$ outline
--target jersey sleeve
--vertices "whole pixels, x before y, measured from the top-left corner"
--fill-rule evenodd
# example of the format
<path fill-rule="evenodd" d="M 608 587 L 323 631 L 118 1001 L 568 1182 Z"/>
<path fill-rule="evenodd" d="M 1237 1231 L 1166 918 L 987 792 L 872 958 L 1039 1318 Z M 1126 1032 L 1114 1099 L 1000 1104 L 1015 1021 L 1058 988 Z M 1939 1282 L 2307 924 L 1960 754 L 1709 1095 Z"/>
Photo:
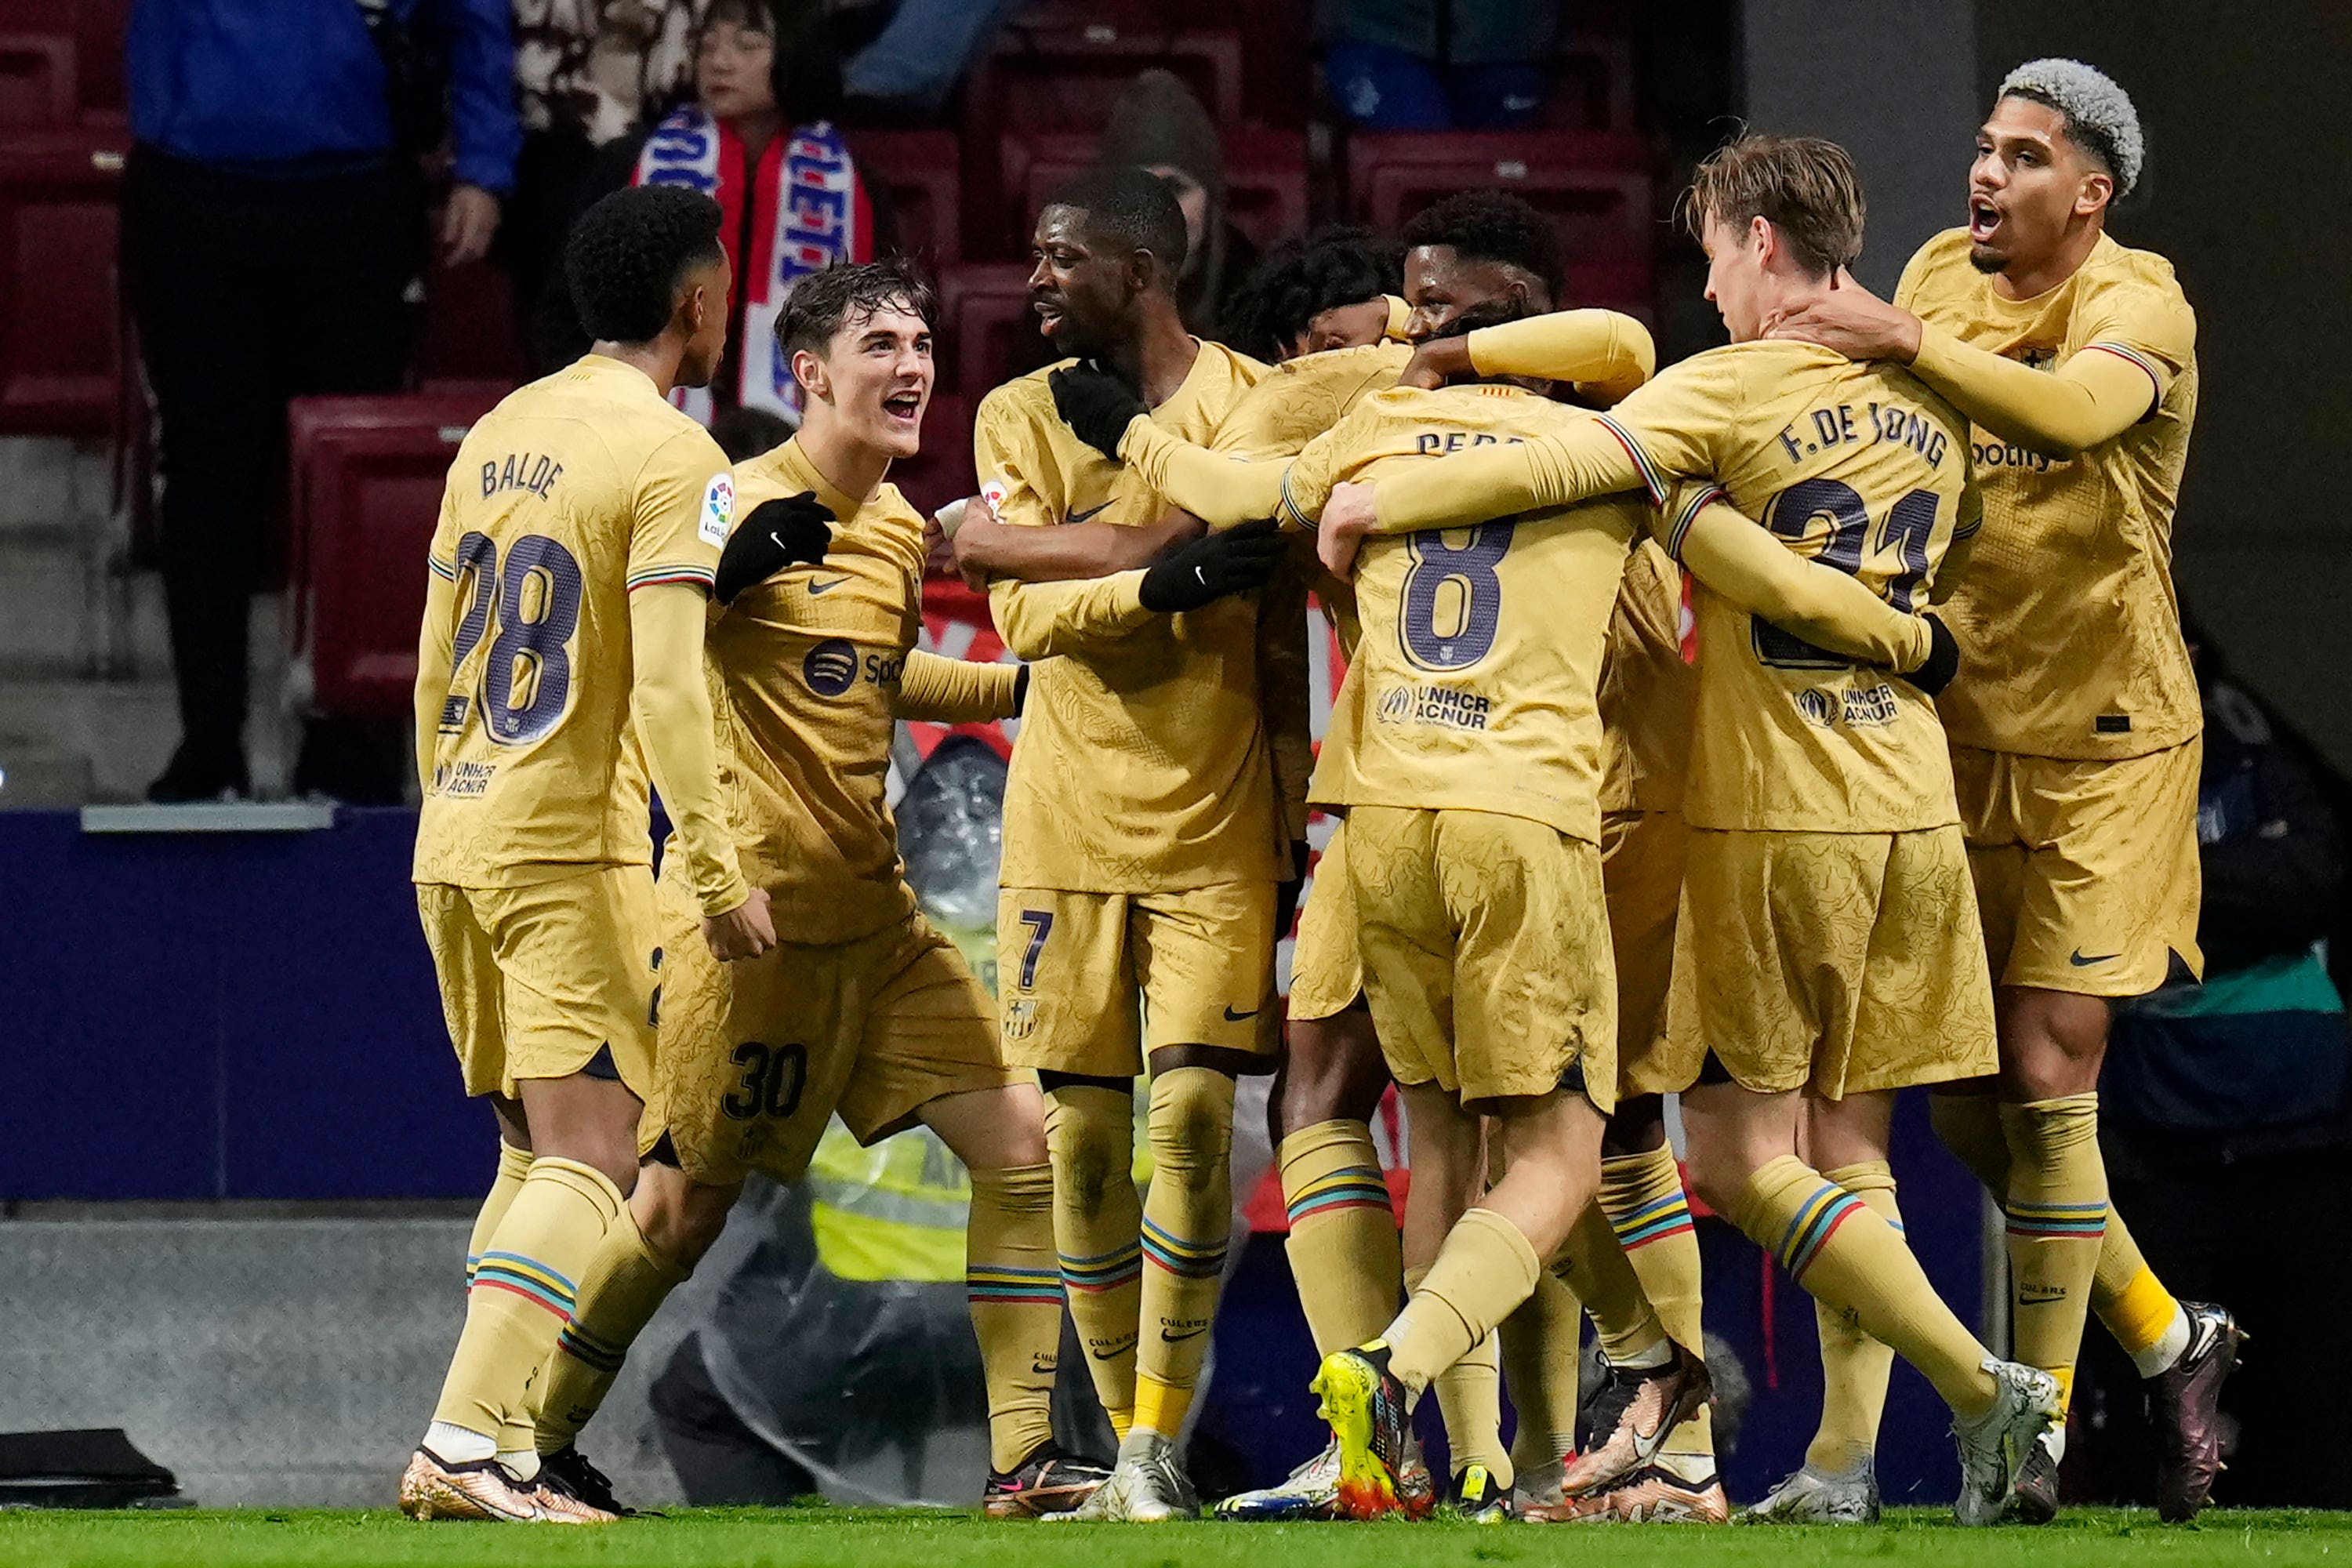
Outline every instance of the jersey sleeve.
<path fill-rule="evenodd" d="M 981 723 L 1013 717 L 1022 668 L 1018 665 L 950 658 L 918 649 L 908 651 L 892 706 L 896 718 L 947 723 Z"/>
<path fill-rule="evenodd" d="M 997 521 L 1013 526 L 1050 526 L 1063 521 L 1058 483 L 1050 495 L 1045 488 L 1051 465 L 1041 453 L 1035 433 L 1008 395 L 1011 388 L 1002 388 L 982 402 L 973 434 L 975 465 L 982 489 Z"/>
<path fill-rule="evenodd" d="M 2122 359 L 2147 375 L 2153 394 L 2148 405 L 2150 411 L 2168 395 L 2174 383 L 2193 362 L 2195 333 L 2194 311 L 2177 290 L 2159 289 L 2141 281 L 2111 289 L 2100 297 L 2091 312 L 2090 339 L 2075 358 L 2099 353 Z"/>
<path fill-rule="evenodd" d="M 734 487 L 727 458 L 709 436 L 698 429 L 681 430 L 655 448 L 639 473 L 632 500 L 633 513 L 625 585 L 632 592 L 654 584 L 685 583 L 708 590 L 734 521 Z"/>
<path fill-rule="evenodd" d="M 1412 306 L 1399 296 L 1388 295 L 1384 297 L 1388 310 L 1388 317 L 1383 334 L 1386 341 L 1403 342 L 1411 341 L 1406 328 L 1412 314 Z"/>
<path fill-rule="evenodd" d="M 2093 304 L 2095 337 L 2052 374 L 1967 344 L 1936 326 L 1925 324 L 1912 370 L 1974 422 L 2003 438 L 2047 454 L 2068 457 L 2116 437 L 2156 410 L 2193 356 L 2194 321 L 2186 301 L 2144 286 L 2112 289 Z"/>
<path fill-rule="evenodd" d="M 999 634 L 1016 657 L 1027 660 L 1080 652 L 1103 640 L 1125 636 L 1152 617 L 1140 605 L 1141 569 L 1091 580 L 1030 584 L 1000 579 L 990 586 L 990 602 Z M 1012 526 L 1045 527 L 1063 522 L 1061 497 L 1045 493 L 1039 482 L 1046 467 L 1025 419 L 1001 389 L 983 402 L 975 429 L 975 458 L 983 492 L 1000 521 Z"/>
<path fill-rule="evenodd" d="M 1363 416 L 1360 410 L 1307 443 L 1297 458 L 1286 466 L 1279 488 L 1279 504 L 1274 515 L 1283 528 L 1315 531 L 1322 510 L 1339 480 L 1342 457 Z"/>
<path fill-rule="evenodd" d="M 1645 384 L 1656 370 L 1655 345 L 1647 329 L 1632 317 L 1603 310 L 1587 309 L 1552 312 L 1470 332 L 1467 346 L 1472 364 L 1480 374 L 1535 376 L 1569 381 L 1605 404 L 1615 405 Z"/>
<path fill-rule="evenodd" d="M 1252 462 L 1221 455 L 1191 444 L 1149 420 L 1137 420 L 1121 446 L 1121 457 L 1162 497 L 1218 530 L 1274 514 L 1279 497 L 1285 458 Z"/>

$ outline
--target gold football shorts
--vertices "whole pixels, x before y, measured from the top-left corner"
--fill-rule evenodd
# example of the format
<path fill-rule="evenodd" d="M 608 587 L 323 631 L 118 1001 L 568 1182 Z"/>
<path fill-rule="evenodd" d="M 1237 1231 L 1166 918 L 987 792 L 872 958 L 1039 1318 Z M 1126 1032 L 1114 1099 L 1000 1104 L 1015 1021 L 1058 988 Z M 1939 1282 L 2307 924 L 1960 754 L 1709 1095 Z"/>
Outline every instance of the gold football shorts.
<path fill-rule="evenodd" d="M 467 1094 L 515 1096 L 520 1080 L 561 1079 L 578 1073 L 607 1047 L 619 1079 L 642 1099 L 652 1087 L 656 1000 L 662 958 L 654 881 L 646 865 L 598 867 L 520 887 L 466 888 L 428 882 L 416 887 L 421 922 L 437 974 L 447 1027 L 458 1057 Z"/>
<path fill-rule="evenodd" d="M 1317 865 L 1313 883 L 1301 910 L 1292 959 L 1291 981 L 1286 1011 L 1292 1020 L 1316 1020 L 1334 1016 L 1354 1005 L 1363 988 L 1354 897 L 1348 878 L 1345 850 L 1346 820 L 1338 820 Z"/>
<path fill-rule="evenodd" d="M 1273 1025 L 1274 883 L 1248 880 L 1161 893 L 1121 894 L 1006 888 L 1000 892 L 998 921 L 998 1007 L 1004 1060 L 1014 1066 L 1088 1077 L 1130 1078 L 1143 1070 L 1146 1050 L 1178 1045 L 1204 1045 L 1271 1057 L 1280 1039 Z"/>
<path fill-rule="evenodd" d="M 999 1088 L 1030 1077 L 1002 1065 L 990 999 L 959 951 L 919 913 L 857 941 L 816 946 L 783 942 L 757 957 L 723 964 L 710 954 L 688 891 L 664 879 L 664 905 L 672 958 L 666 972 L 654 1094 L 641 1126 L 640 1149 L 651 1150 L 667 1131 L 680 1169 L 697 1183 L 729 1185 L 753 1170 L 787 1183 L 803 1176 L 830 1116 L 837 1114 L 860 1142 L 869 1144 L 915 1123 L 919 1107 L 944 1095 Z"/>
<path fill-rule="evenodd" d="M 1350 809 L 1348 867 L 1356 899 L 1368 997 L 1384 1055 L 1400 1084 L 1435 1083 L 1467 1103 L 1549 1093 L 1580 1072 L 1586 1096 L 1605 1114 L 1615 1101 L 1615 984 L 1599 849 L 1530 819 L 1479 811 L 1358 806 Z"/>
<path fill-rule="evenodd" d="M 1617 980 L 1617 1086 L 1620 1098 L 1681 1091 L 1696 1079 L 1704 1053 L 1674 1050 L 1665 1026 L 1687 837 L 1685 821 L 1678 811 L 1623 811 L 1606 814 L 1602 826 L 1602 871 Z"/>
<path fill-rule="evenodd" d="M 1710 1048 L 1734 1080 L 1753 1091 L 1781 1092 L 1808 1088 L 1827 1098 L 1978 1077 L 1994 1070 L 1996 1057 L 1991 994 L 1959 828 L 1945 827 L 1894 834 L 1690 830 L 1668 1023 L 1673 1050 L 1696 1059 Z"/>
<path fill-rule="evenodd" d="M 2175 954 L 2193 973 L 2202 973 L 2202 957 L 2196 942 L 2201 888 L 2196 823 L 2202 745 L 2200 737 L 2158 752 L 2121 760 L 2063 760 L 1954 747 L 1954 776 L 1992 973 L 1999 984 L 2118 998 L 2144 994 L 2168 980 Z"/>

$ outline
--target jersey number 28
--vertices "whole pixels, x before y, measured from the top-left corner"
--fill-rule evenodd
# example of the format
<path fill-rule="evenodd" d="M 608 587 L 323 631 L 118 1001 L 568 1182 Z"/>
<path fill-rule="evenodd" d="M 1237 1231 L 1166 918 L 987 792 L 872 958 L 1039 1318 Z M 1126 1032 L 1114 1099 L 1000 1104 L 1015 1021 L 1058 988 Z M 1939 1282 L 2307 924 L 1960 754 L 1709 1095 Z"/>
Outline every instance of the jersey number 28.
<path fill-rule="evenodd" d="M 553 730 L 564 713 L 572 682 L 570 642 L 578 626 L 584 579 L 575 558 L 560 542 L 543 535 L 527 535 L 513 542 L 500 573 L 496 542 L 478 531 L 466 533 L 457 544 L 457 562 L 461 586 L 470 586 L 471 595 L 454 637 L 452 668 L 461 668 L 495 618 L 499 629 L 488 648 L 481 679 L 479 704 L 488 737 L 504 745 L 537 742 Z"/>

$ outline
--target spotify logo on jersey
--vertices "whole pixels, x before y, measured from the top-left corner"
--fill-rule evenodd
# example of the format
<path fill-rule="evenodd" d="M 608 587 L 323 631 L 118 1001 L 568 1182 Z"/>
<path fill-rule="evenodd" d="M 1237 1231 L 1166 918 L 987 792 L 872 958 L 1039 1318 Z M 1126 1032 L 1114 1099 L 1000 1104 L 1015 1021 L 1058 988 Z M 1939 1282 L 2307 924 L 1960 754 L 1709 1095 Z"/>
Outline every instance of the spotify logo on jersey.
<path fill-rule="evenodd" d="M 858 670 L 858 660 L 853 645 L 845 639 L 835 638 L 824 641 L 813 647 L 805 657 L 803 665 L 803 679 L 809 689 L 817 695 L 829 698 L 842 695 L 855 683 Z"/>

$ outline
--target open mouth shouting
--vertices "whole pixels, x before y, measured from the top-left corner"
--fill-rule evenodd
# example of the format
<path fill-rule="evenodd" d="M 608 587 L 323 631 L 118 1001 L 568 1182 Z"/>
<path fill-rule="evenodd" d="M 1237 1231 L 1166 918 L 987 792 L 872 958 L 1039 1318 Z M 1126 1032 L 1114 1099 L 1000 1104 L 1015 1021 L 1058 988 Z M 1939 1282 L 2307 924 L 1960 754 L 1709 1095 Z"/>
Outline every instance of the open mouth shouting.
<path fill-rule="evenodd" d="M 924 400 L 919 389 L 910 388 L 894 394 L 884 399 L 882 405 L 884 413 L 895 426 L 911 433 L 919 428 Z"/>
<path fill-rule="evenodd" d="M 1998 232 L 2002 222 L 2002 216 L 1999 207 L 1989 198 L 1980 195 L 1970 196 L 1968 230 L 1971 243 L 1980 245 L 1989 243 Z"/>

